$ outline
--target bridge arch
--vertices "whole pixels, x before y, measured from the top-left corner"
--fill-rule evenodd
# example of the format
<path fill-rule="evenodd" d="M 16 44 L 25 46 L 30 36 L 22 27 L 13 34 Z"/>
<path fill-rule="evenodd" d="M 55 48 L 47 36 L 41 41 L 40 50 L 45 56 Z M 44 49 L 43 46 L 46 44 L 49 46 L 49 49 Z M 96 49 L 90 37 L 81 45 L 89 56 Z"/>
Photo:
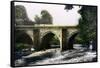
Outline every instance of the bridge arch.
<path fill-rule="evenodd" d="M 17 30 L 16 32 L 16 36 L 15 39 L 17 44 L 21 44 L 20 43 L 24 45 L 24 44 L 27 45 L 28 49 L 30 50 L 33 44 L 33 41 L 29 34 L 25 31 L 23 30 L 19 31 L 21 30 Z"/>
<path fill-rule="evenodd" d="M 47 31 L 46 33 L 45 31 L 41 37 L 41 39 L 46 35 L 49 33 L 51 33 L 57 36 L 57 37 L 60 41 L 60 35 L 57 33 L 53 31 Z"/>
<path fill-rule="evenodd" d="M 73 44 L 75 43 L 75 39 L 79 32 L 75 31 L 77 32 L 73 32 L 69 37 L 67 43 L 68 43 L 67 46 L 68 44 L 68 49 L 73 49 Z"/>
<path fill-rule="evenodd" d="M 50 31 L 44 33 L 44 35 L 42 36 L 40 44 L 42 49 L 49 49 L 49 48 L 52 48 L 52 45 L 54 45 L 54 46 L 57 45 L 58 47 L 60 47 L 60 40 L 59 40 L 59 37 L 54 32 Z M 59 45 L 59 46 L 58 46 Z"/>
<path fill-rule="evenodd" d="M 31 39 L 30 35 L 28 35 L 26 31 L 16 31 L 16 35 L 17 33 L 16 38 L 16 42 L 22 43 L 33 44 L 32 37 Z"/>

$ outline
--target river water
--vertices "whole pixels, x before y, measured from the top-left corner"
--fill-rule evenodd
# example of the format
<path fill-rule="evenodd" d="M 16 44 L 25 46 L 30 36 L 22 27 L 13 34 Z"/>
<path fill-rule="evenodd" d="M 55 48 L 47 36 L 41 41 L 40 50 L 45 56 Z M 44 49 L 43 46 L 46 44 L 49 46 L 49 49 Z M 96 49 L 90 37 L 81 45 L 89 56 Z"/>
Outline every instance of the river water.
<path fill-rule="evenodd" d="M 27 56 L 23 56 L 24 58 L 25 59 L 21 58 L 23 59 L 19 59 L 19 61 L 17 60 L 16 66 L 27 65 L 25 66 L 38 65 L 53 64 L 67 63 L 71 63 L 84 62 L 89 62 L 96 61 L 96 56 L 97 56 L 95 51 L 93 51 L 90 49 L 87 50 L 87 48 L 83 47 L 82 46 L 77 44 L 78 45 L 74 45 L 74 49 L 73 50 L 63 51 L 65 52 L 60 52 L 59 48 L 49 49 L 44 51 L 40 51 L 29 55 Z"/>

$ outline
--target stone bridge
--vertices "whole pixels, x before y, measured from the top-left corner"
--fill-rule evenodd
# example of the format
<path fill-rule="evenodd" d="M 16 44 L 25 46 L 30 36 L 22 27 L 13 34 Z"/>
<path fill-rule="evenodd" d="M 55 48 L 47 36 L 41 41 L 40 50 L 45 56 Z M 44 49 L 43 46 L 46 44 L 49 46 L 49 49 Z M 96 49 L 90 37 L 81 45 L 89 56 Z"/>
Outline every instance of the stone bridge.
<path fill-rule="evenodd" d="M 36 49 L 43 49 L 41 48 L 45 46 L 42 46 L 45 44 L 41 45 L 42 41 L 43 43 L 43 39 L 46 35 L 51 36 L 48 34 L 56 35 L 58 37 L 60 44 L 60 49 L 61 51 L 69 49 L 72 49 L 73 47 L 73 40 L 77 34 L 78 31 L 76 26 L 61 26 L 47 25 L 41 25 L 37 24 L 39 25 L 16 25 L 16 31 L 20 31 L 23 33 L 19 34 L 19 38 L 20 36 L 24 36 L 25 33 L 30 39 L 28 40 L 32 46 L 29 47 L 34 47 Z M 24 39 L 25 41 L 25 36 Z"/>

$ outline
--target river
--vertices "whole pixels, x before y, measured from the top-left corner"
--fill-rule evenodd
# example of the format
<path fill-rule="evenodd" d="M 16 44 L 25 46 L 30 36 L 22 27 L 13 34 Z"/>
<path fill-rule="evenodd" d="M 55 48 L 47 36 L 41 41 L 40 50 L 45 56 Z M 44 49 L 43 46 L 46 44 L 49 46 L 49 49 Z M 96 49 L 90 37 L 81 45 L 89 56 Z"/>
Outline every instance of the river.
<path fill-rule="evenodd" d="M 75 63 L 79 62 L 77 63 L 82 62 L 91 62 L 96 61 L 96 59 L 97 55 L 95 51 L 93 51 L 90 49 L 87 50 L 87 48 L 83 47 L 80 45 L 76 44 L 75 46 L 74 44 L 74 49 L 73 50 L 69 50 L 62 52 L 60 52 L 59 48 L 48 49 L 44 51 L 35 52 L 27 56 L 23 56 L 22 59 L 19 59 L 15 61 L 15 65 L 18 66 L 25 66 L 23 65 L 27 66 L 38 65 L 53 64 L 68 63 Z"/>

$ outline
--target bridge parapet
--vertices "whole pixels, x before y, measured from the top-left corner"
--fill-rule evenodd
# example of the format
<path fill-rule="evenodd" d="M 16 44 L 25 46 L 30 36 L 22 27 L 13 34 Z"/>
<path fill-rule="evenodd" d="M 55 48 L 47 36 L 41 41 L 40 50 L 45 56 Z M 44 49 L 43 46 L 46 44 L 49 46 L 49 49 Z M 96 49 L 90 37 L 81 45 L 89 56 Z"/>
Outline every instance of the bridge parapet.
<path fill-rule="evenodd" d="M 44 28 L 57 28 L 66 29 L 70 29 L 68 28 L 73 29 L 77 29 L 77 26 L 66 26 L 54 25 L 17 25 L 15 26 L 17 30 L 24 29 L 24 30 L 27 29 L 31 29 Z"/>

